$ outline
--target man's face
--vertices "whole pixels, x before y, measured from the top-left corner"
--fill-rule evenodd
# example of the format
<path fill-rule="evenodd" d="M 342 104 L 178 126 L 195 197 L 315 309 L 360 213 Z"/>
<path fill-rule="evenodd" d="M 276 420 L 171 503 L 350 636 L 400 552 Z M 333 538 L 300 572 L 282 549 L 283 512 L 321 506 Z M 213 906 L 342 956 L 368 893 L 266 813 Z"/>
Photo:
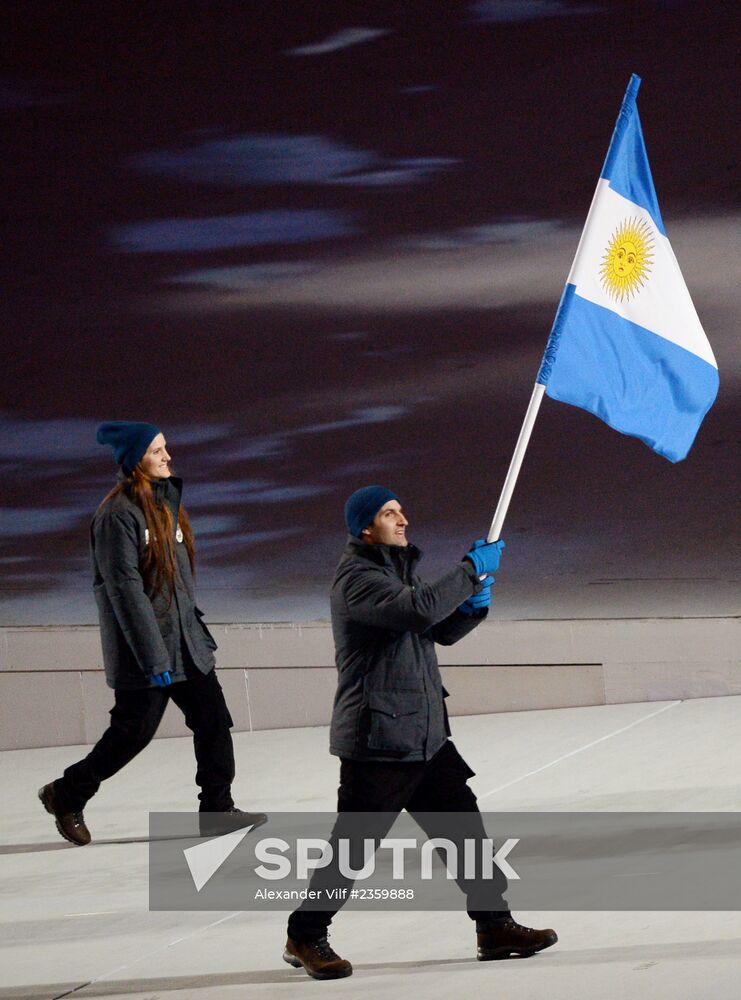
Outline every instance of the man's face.
<path fill-rule="evenodd" d="M 379 510 L 370 526 L 362 531 L 361 536 L 368 544 L 380 544 L 400 546 L 407 546 L 406 529 L 408 522 L 398 501 L 390 500 Z"/>
<path fill-rule="evenodd" d="M 159 433 L 150 444 L 145 454 L 140 461 L 141 466 L 146 475 L 153 479 L 160 479 L 169 478 L 171 474 L 169 466 L 171 459 L 166 449 L 166 442 L 163 434 Z"/>

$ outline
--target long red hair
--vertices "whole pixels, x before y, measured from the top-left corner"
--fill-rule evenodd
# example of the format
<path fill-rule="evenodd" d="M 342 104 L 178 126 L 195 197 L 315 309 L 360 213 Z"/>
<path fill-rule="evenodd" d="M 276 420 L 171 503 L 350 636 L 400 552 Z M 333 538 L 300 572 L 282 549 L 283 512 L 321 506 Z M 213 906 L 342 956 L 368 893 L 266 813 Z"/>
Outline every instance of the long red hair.
<path fill-rule="evenodd" d="M 152 488 L 152 480 L 138 464 L 131 474 L 110 491 L 101 503 L 105 504 L 123 492 L 143 511 L 148 531 L 149 538 L 140 562 L 140 570 L 146 587 L 152 590 L 155 595 L 160 593 L 166 588 L 171 602 L 175 587 L 174 526 L 172 513 L 168 503 L 157 504 Z M 195 575 L 195 545 L 190 521 L 186 509 L 181 505 L 179 509 L 178 523 L 183 535 L 192 573 Z"/>

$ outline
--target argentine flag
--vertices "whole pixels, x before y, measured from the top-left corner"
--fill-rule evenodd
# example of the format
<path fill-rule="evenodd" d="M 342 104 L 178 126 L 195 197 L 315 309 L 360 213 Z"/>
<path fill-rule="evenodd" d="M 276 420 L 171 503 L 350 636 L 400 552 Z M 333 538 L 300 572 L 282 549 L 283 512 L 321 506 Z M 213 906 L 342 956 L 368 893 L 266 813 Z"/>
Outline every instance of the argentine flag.
<path fill-rule="evenodd" d="M 645 147 L 636 101 L 640 78 L 633 74 L 627 90 L 606 159 L 551 332 L 537 380 L 551 398 L 589 410 L 619 432 L 637 437 L 674 463 L 686 457 L 702 421 L 716 397 L 719 383 L 717 364 L 686 287 L 663 225 Z"/>

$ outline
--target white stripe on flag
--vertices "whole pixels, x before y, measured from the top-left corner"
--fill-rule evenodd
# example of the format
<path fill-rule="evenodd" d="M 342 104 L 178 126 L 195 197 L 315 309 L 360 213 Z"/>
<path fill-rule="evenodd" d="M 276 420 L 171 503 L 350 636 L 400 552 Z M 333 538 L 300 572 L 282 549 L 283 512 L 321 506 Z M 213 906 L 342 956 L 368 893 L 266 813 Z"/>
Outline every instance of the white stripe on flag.
<path fill-rule="evenodd" d="M 647 211 L 611 189 L 608 181 L 600 178 L 590 214 L 568 280 L 576 286 L 576 294 L 582 298 L 608 309 L 620 316 L 676 344 L 717 368 L 717 363 L 700 322 L 668 239 L 659 232 Z M 649 225 L 653 240 L 651 265 L 642 286 L 634 290 L 631 296 L 620 301 L 608 294 L 601 281 L 601 266 L 613 236 L 620 226 L 631 220 L 637 220 Z"/>

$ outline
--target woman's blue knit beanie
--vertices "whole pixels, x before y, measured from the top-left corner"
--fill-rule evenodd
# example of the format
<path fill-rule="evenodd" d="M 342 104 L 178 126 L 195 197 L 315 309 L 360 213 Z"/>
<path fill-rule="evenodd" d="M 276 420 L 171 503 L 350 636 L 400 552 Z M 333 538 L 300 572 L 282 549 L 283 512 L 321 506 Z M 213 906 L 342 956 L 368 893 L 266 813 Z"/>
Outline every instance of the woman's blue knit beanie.
<path fill-rule="evenodd" d="M 121 421 L 110 421 L 101 424 L 97 430 L 96 438 L 99 444 L 110 444 L 113 449 L 115 460 L 127 475 L 131 473 L 144 455 L 152 441 L 160 433 L 160 429 L 150 423 Z"/>

